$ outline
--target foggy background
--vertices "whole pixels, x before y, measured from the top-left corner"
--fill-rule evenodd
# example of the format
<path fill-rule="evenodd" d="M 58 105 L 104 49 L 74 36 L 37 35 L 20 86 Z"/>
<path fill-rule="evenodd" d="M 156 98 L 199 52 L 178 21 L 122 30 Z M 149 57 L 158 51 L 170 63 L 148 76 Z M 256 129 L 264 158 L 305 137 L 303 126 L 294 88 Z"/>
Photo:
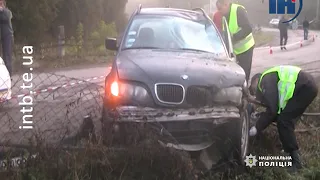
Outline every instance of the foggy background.
<path fill-rule="evenodd" d="M 216 10 L 215 6 L 216 0 L 211 0 L 212 8 L 210 13 L 209 8 L 210 0 L 177 0 L 173 1 L 163 0 L 128 0 L 126 7 L 126 14 L 131 15 L 140 3 L 144 7 L 165 7 L 166 5 L 170 5 L 170 7 L 183 8 L 191 9 L 196 7 L 200 7 L 205 9 L 211 16 Z M 280 16 L 278 15 L 269 15 L 269 0 L 238 0 L 233 2 L 239 3 L 245 6 L 248 12 L 249 18 L 253 24 L 268 25 L 269 21 L 273 18 Z M 300 23 L 304 20 L 305 16 L 310 21 L 317 18 L 317 9 L 319 12 L 319 8 L 318 0 L 305 0 L 303 6 L 302 12 L 297 18 Z M 299 3 L 296 3 L 296 13 L 298 10 Z M 319 19 L 319 13 L 318 16 Z"/>
<path fill-rule="evenodd" d="M 12 22 L 15 33 L 15 43 L 27 44 L 26 43 L 35 45 L 48 42 L 53 42 L 57 40 L 59 26 L 64 26 L 66 39 L 71 39 L 81 35 L 84 43 L 100 34 L 101 37 L 110 36 L 114 36 L 114 31 L 121 33 L 126 26 L 128 18 L 140 3 L 145 7 L 164 7 L 168 5 L 174 8 L 181 8 L 190 9 L 198 7 L 204 8 L 207 12 L 212 17 L 214 10 L 216 0 L 211 0 L 212 8 L 209 8 L 210 0 L 94 0 L 23 0 L 11 0 L 6 2 L 13 14 Z M 240 4 L 245 6 L 252 24 L 268 25 L 268 23 L 274 15 L 269 15 L 268 11 L 269 7 L 269 0 L 238 0 Z M 306 15 L 309 21 L 317 18 L 317 9 L 319 12 L 319 7 L 318 3 L 320 0 L 304 0 L 304 6 L 302 12 L 298 18 L 300 24 Z"/>
<path fill-rule="evenodd" d="M 126 6 L 126 13 L 130 14 L 134 12 L 134 10 L 139 6 L 137 5 L 142 4 L 143 7 L 164 7 L 168 5 L 171 7 L 176 8 L 181 8 L 190 9 L 198 7 L 204 8 L 207 4 L 207 7 L 210 3 L 210 0 L 167 0 L 128 0 L 128 2 Z M 215 6 L 215 4 L 216 0 L 211 0 Z"/>

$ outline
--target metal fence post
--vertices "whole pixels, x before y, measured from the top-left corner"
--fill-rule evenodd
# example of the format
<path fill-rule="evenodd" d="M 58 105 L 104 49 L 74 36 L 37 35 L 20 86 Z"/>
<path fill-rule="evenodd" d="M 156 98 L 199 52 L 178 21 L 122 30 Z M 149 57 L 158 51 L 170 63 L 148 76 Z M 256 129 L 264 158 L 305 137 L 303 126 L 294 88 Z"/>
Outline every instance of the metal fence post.
<path fill-rule="evenodd" d="M 65 55 L 65 31 L 64 26 L 60 26 L 57 28 L 59 28 L 58 43 L 59 49 L 58 47 L 59 51 L 59 57 L 63 58 Z"/>
<path fill-rule="evenodd" d="M 318 0 L 317 3 L 317 7 L 316 16 L 316 20 L 319 21 L 320 17 L 320 12 L 319 14 L 320 8 L 320 0 Z"/>

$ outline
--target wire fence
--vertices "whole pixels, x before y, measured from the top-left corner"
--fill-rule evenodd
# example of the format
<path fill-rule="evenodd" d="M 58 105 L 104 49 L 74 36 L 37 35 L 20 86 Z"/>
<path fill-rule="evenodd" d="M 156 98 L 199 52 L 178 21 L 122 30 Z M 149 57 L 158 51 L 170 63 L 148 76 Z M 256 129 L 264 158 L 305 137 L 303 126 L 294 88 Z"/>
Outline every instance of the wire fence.
<path fill-rule="evenodd" d="M 105 76 L 82 79 L 71 78 L 53 73 L 38 73 L 33 75 L 32 80 L 26 81 L 26 76 L 15 76 L 12 82 L 12 87 L 0 96 L 0 146 L 23 148 L 42 142 L 50 144 L 60 144 L 70 148 L 78 143 L 72 140 L 79 141 L 77 137 L 84 130 L 84 126 L 91 126 L 88 133 L 100 136 L 103 136 L 101 119 L 103 102 L 102 97 L 105 89 L 100 85 L 89 81 L 100 80 Z M 147 125 L 135 127 L 130 138 L 133 142 L 136 138 L 147 137 L 150 133 L 155 135 L 150 137 L 156 137 L 163 127 L 160 123 L 156 122 Z M 162 139 L 168 139 L 168 141 L 177 141 L 168 134 L 162 135 Z M 1 86 L 6 86 L 5 82 L 10 80 L 9 77 L 6 79 L 0 79 Z M 157 142 L 161 137 L 153 139 Z"/>
<path fill-rule="evenodd" d="M 86 79 L 86 80 L 70 78 L 52 73 L 39 73 L 33 75 L 32 81 L 27 82 L 25 76 L 14 78 L 12 83 L 11 94 L 6 93 L 2 94 L 0 105 L 0 177 L 2 179 L 1 172 L 17 168 L 22 169 L 26 167 L 40 167 L 44 169 L 47 177 L 52 173 L 52 166 L 59 167 L 57 171 L 63 170 L 69 168 L 65 163 L 61 163 L 60 158 L 65 162 L 69 161 L 73 162 L 75 157 L 79 155 L 79 159 L 83 164 L 79 163 L 79 172 L 87 173 L 87 169 L 81 170 L 81 165 L 92 162 L 101 162 L 99 166 L 104 169 L 99 177 L 107 177 L 111 179 L 118 176 L 123 170 L 122 166 L 127 166 L 128 161 L 136 165 L 132 167 L 143 168 L 145 172 L 150 172 L 150 179 L 156 172 L 151 173 L 153 168 L 171 174 L 167 169 L 168 164 L 155 168 L 150 167 L 149 162 L 154 160 L 160 164 L 164 161 L 167 162 L 172 161 L 172 157 L 176 162 L 168 165 L 174 168 L 180 168 L 180 170 L 171 173 L 172 179 L 190 179 L 190 172 L 178 172 L 189 169 L 180 167 L 190 165 L 188 155 L 183 152 L 169 150 L 161 146 L 157 141 L 161 138 L 156 135 L 162 127 L 160 123 L 155 123 L 134 128 L 134 132 L 127 136 L 134 141 L 139 138 L 148 137 L 149 142 L 143 143 L 143 147 L 133 144 L 132 148 L 117 148 L 109 144 L 99 145 L 98 138 L 104 135 L 101 121 L 103 87 Z M 83 139 L 89 141 L 93 137 L 94 145 L 81 144 Z M 171 136 L 167 137 L 162 136 L 161 139 L 168 139 L 172 140 Z M 114 164 L 111 171 L 109 165 L 110 163 Z M 0 83 L 9 79 L 0 79 Z M 70 175 L 74 170 L 70 170 Z M 81 156 L 77 153 L 83 153 Z M 73 151 L 74 155 L 70 156 Z"/>
<path fill-rule="evenodd" d="M 0 104 L 0 144 L 3 146 L 25 145 L 36 144 L 38 139 L 51 143 L 57 143 L 61 142 L 67 138 L 75 136 L 83 123 L 86 116 L 90 116 L 94 123 L 100 123 L 102 100 L 101 91 L 102 87 L 96 84 L 84 81 L 76 86 L 71 86 L 80 80 L 54 74 L 46 73 L 33 74 L 32 81 L 27 82 L 25 76 L 22 76 L 12 82 L 11 94 L 3 94 L 2 101 Z M 95 124 L 95 127 L 100 127 L 99 124 Z"/>

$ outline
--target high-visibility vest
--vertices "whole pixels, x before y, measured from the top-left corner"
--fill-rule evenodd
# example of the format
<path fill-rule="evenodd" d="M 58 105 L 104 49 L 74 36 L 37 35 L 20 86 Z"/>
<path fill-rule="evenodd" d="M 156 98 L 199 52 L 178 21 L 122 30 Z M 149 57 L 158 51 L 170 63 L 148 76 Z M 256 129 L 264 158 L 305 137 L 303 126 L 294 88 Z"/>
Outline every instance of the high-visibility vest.
<path fill-rule="evenodd" d="M 278 114 L 280 114 L 282 110 L 286 107 L 287 103 L 293 96 L 295 88 L 295 84 L 297 80 L 299 72 L 301 71 L 301 68 L 294 66 L 285 65 L 281 66 L 277 66 L 269 69 L 264 72 L 261 76 L 258 83 L 258 88 L 262 93 L 261 82 L 261 81 L 265 75 L 270 73 L 277 72 L 279 78 L 278 87 L 279 98 L 278 109 Z"/>
<path fill-rule="evenodd" d="M 245 52 L 255 45 L 255 43 L 254 38 L 252 33 L 251 32 L 248 36 L 241 40 L 236 42 L 235 41 L 233 45 L 234 53 L 237 55 Z M 238 4 L 231 3 L 231 8 L 229 16 L 229 20 L 228 24 L 231 35 L 232 36 L 241 30 L 242 29 L 238 26 L 237 17 L 237 11 L 238 7 L 241 7 L 245 9 L 244 7 Z"/>

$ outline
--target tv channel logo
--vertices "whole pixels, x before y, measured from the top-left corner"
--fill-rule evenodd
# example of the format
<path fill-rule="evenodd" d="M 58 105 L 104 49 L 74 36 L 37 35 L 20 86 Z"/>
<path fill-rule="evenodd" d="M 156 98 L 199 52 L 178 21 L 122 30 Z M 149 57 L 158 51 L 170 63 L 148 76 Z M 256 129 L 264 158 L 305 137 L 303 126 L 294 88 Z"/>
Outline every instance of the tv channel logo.
<path fill-rule="evenodd" d="M 298 17 L 301 12 L 303 5 L 303 0 L 299 0 L 299 8 L 297 14 L 296 11 L 296 0 L 269 0 L 269 14 L 295 14 L 295 16 L 291 19 L 283 23 L 287 23 L 294 20 L 294 19 Z M 287 8 L 287 13 L 286 11 Z"/>

